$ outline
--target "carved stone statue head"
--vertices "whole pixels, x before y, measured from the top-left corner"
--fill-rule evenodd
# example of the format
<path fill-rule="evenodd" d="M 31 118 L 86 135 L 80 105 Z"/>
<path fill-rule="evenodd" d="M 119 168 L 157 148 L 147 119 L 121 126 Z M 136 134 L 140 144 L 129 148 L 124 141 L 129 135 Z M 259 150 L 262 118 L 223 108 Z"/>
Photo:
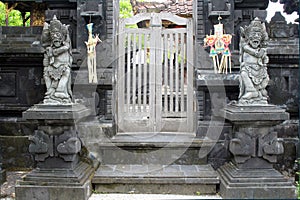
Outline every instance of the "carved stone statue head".
<path fill-rule="evenodd" d="M 55 15 L 50 23 L 49 32 L 50 30 L 50 36 L 52 43 L 52 45 L 56 47 L 60 47 L 65 39 L 67 32 L 67 26 L 63 25 L 59 20 L 58 21 Z"/>
<path fill-rule="evenodd" d="M 247 43 L 253 48 L 256 49 L 261 47 L 265 47 L 267 45 L 266 43 L 268 39 L 268 36 L 266 32 L 266 28 L 264 22 L 263 24 L 259 18 L 255 18 L 251 23 L 250 25 L 245 27 L 245 29 L 241 27 L 241 32 L 244 33 L 245 38 Z"/>

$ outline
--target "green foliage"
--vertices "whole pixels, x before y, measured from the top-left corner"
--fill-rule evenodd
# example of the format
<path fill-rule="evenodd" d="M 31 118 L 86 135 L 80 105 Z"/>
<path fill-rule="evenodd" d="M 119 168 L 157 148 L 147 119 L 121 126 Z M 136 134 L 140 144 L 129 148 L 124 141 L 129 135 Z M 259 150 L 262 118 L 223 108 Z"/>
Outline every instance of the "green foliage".
<path fill-rule="evenodd" d="M 130 2 L 130 0 L 120 0 L 119 4 L 120 8 L 120 18 L 129 18 L 133 16 L 133 10 L 132 6 Z M 126 28 L 137 28 L 137 25 L 127 25 Z"/>
<path fill-rule="evenodd" d="M 5 25 L 5 6 L 1 1 L 0 3 L 0 25 L 3 26 Z"/>
<path fill-rule="evenodd" d="M 130 0 L 120 0 L 119 4 L 120 10 L 120 18 L 129 18 L 133 16 L 132 6 L 130 2 Z"/>
<path fill-rule="evenodd" d="M 9 22 L 8 25 L 11 26 L 23 26 L 23 21 L 22 16 L 20 11 L 16 10 L 12 10 L 9 14 L 8 21 Z M 5 4 L 0 1 L 0 26 L 6 26 L 6 22 L 5 15 L 6 11 Z M 27 20 L 27 23 L 26 21 L 25 26 L 30 26 L 30 20 Z M 31 14 L 28 12 L 26 12 L 26 14 L 25 18 L 29 16 Z"/>
<path fill-rule="evenodd" d="M 298 196 L 297 196 L 299 200 L 300 198 L 300 184 L 298 180 L 296 183 L 297 188 L 297 192 Z M 299 177 L 299 172 L 298 175 Z"/>

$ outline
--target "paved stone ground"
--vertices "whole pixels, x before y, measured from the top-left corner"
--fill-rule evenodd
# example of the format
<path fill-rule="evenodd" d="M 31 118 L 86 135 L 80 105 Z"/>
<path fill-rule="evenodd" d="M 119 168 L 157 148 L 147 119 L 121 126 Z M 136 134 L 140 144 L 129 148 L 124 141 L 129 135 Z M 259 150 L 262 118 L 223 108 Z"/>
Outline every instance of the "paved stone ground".
<path fill-rule="evenodd" d="M 28 171 L 8 171 L 6 172 L 7 178 L 6 176 L 7 181 L 1 185 L 0 195 L 0 199 L 3 200 L 7 200 L 14 199 L 15 195 L 15 185 L 16 181 L 21 179 Z"/>
<path fill-rule="evenodd" d="M 93 194 L 90 198 L 89 200 L 187 200 L 208 199 L 221 199 L 221 197 L 217 195 L 201 195 L 197 196 L 177 195 L 171 195 L 151 194 Z M 7 172 L 7 182 L 3 183 L 1 186 L 0 200 L 14 200 L 15 198 L 15 183 L 16 181 L 21 179 L 28 171 L 11 171 Z"/>

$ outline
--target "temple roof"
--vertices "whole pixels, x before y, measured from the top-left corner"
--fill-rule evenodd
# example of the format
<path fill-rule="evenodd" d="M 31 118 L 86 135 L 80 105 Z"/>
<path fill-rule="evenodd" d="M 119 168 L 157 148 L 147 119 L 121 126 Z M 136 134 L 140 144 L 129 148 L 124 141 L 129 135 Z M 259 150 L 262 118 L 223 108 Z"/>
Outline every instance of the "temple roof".
<path fill-rule="evenodd" d="M 159 13 L 160 12 L 167 12 L 172 13 L 178 15 L 187 16 L 191 16 L 193 12 L 193 0 L 176 0 L 156 1 L 145 1 L 131 0 L 131 3 L 133 8 L 134 14 L 140 13 L 155 12 Z"/>

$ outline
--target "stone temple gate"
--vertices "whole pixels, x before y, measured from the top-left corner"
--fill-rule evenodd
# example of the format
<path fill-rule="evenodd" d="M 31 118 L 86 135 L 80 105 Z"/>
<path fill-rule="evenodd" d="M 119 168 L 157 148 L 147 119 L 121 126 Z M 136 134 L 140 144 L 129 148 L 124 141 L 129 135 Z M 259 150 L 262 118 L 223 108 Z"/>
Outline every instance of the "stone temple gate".
<path fill-rule="evenodd" d="M 298 85 L 299 37 L 298 24 L 288 24 L 280 13 L 276 13 L 270 22 L 264 21 L 269 0 L 172 0 L 161 3 L 132 0 L 134 17 L 120 20 L 119 1 L 111 0 L 66 0 L 62 1 L 42 0 L 11 1 L 2 0 L 24 13 L 31 12 L 31 27 L 0 26 L 0 166 L 7 170 L 11 167 L 37 167 L 17 184 L 17 199 L 34 199 L 32 195 L 49 194 L 47 199 L 66 199 L 56 194 L 72 194 L 72 200 L 88 199 L 92 187 L 96 192 L 114 192 L 204 194 L 215 194 L 219 191 L 224 198 L 293 198 L 295 194 L 293 183 L 285 179 L 280 172 L 293 178 L 295 173 L 296 148 L 298 143 Z M 264 22 L 269 39 L 266 53 L 270 60 L 267 66 L 270 80 L 267 87 L 269 104 L 281 106 L 241 107 L 227 103 L 238 99 L 240 62 L 241 27 L 247 26 L 257 17 Z M 43 22 L 50 22 L 55 15 L 61 23 L 69 25 L 69 53 L 73 55 L 70 67 L 73 95 L 76 105 L 42 105 L 46 86 L 43 77 L 43 61 L 45 51 L 42 44 Z M 215 74 L 209 50 L 204 48 L 203 39 L 211 33 L 220 16 L 225 32 L 234 36 L 230 45 L 232 74 Z M 86 43 L 90 35 L 97 34 L 102 41 L 95 46 L 97 83 L 89 83 Z M 85 26 L 93 22 L 93 30 L 90 34 Z M 4 173 L 0 167 L 1 181 Z"/>
<path fill-rule="evenodd" d="M 168 13 L 138 14 L 132 18 L 121 20 L 118 37 L 118 51 L 117 90 L 117 122 L 118 132 L 195 132 L 194 81 L 194 69 L 193 48 L 194 44 L 193 37 L 193 25 L 191 19 L 182 18 Z M 150 28 L 126 28 L 127 25 L 134 25 L 146 20 L 150 21 Z M 183 26 L 185 28 L 162 28 L 162 20 L 170 21 L 175 24 Z"/>

